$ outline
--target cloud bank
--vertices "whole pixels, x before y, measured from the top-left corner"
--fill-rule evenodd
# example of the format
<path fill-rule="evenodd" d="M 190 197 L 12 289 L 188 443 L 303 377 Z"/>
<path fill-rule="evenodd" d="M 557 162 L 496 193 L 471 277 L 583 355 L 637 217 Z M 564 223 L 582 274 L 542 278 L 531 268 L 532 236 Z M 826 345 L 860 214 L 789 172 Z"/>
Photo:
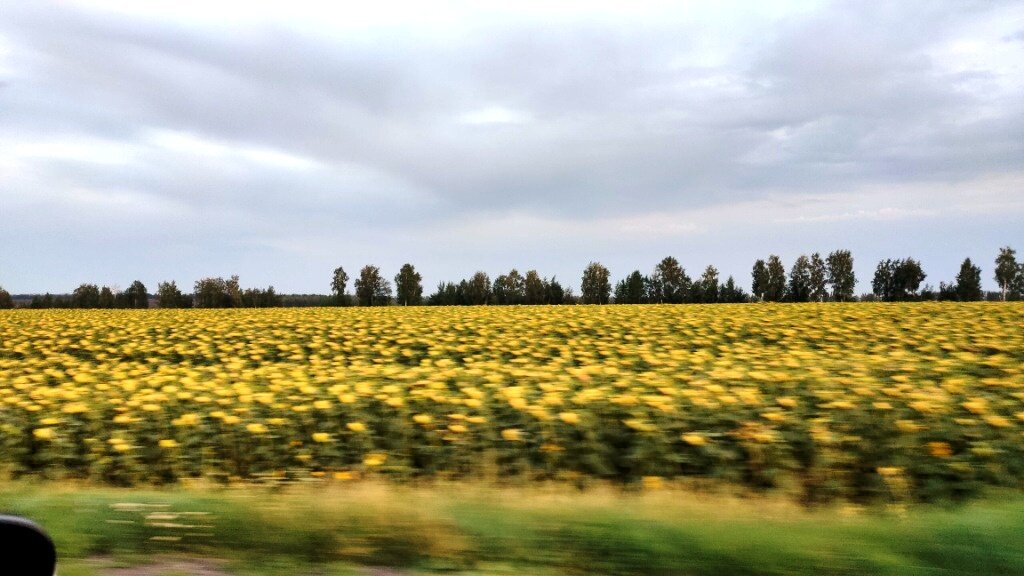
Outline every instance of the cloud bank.
<path fill-rule="evenodd" d="M 799 253 L 851 248 L 864 291 L 877 259 L 913 255 L 923 261 L 931 283 L 952 279 L 965 256 L 981 262 L 989 288 L 992 261 L 1000 244 L 1024 245 L 1024 9 L 1019 2 L 939 2 L 639 3 L 452 3 L 439 7 L 399 1 L 354 9 L 330 3 L 146 2 L 108 1 L 5 4 L 0 35 L 0 283 L 13 292 L 69 291 L 83 281 L 125 285 L 138 277 L 151 287 L 171 278 L 186 286 L 201 276 L 239 274 L 244 285 L 274 284 L 281 292 L 327 292 L 332 268 L 376 264 L 391 275 L 407 260 L 420 268 L 428 285 L 484 271 L 533 268 L 575 285 L 588 260 L 602 260 L 618 278 L 673 254 L 693 273 L 712 263 L 747 286 L 752 261 L 774 251 L 790 263 Z"/>

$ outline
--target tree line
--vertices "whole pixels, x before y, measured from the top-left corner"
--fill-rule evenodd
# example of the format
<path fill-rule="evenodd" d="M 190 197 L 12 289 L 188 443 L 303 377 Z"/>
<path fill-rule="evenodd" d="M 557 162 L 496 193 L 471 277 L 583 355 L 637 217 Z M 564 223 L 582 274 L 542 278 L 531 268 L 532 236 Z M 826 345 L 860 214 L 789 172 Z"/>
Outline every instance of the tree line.
<path fill-rule="evenodd" d="M 108 286 L 99 287 L 95 284 L 83 283 L 68 295 L 34 295 L 26 307 L 35 309 L 62 308 L 104 309 L 161 308 L 221 308 L 244 307 L 278 307 L 284 305 L 284 300 L 271 286 L 265 289 L 253 288 L 241 289 L 238 276 L 232 276 L 226 280 L 222 278 L 204 278 L 195 282 L 192 293 L 183 293 L 173 281 L 159 283 L 155 294 L 151 296 L 142 282 L 136 279 L 124 292 Z M 14 304 L 11 295 L 0 288 L 0 308 L 13 308 Z"/>
<path fill-rule="evenodd" d="M 454 282 L 439 282 L 435 292 L 424 297 L 421 277 L 412 264 L 404 264 L 394 279 L 395 289 L 395 299 L 391 297 L 391 286 L 376 266 L 368 265 L 363 267 L 354 283 L 354 302 L 346 291 L 349 277 L 342 267 L 336 269 L 332 278 L 331 289 L 336 304 L 345 305 L 353 303 L 362 306 L 384 305 L 393 303 L 400 305 L 438 305 L 461 306 L 467 305 L 564 304 L 574 300 L 571 289 L 563 288 L 555 278 L 542 278 L 535 269 L 528 271 L 525 276 L 515 269 L 492 280 L 486 272 L 478 271 L 469 278 Z"/>
<path fill-rule="evenodd" d="M 330 282 L 331 295 L 280 295 L 272 287 L 241 289 L 238 276 L 203 278 L 195 282 L 191 293 L 183 293 L 173 281 L 160 283 L 151 298 L 144 284 L 136 279 L 125 291 L 83 283 L 69 295 L 34 295 L 28 308 L 186 308 L 228 308 L 302 306 L 334 306 L 433 305 L 437 306 L 692 303 L 897 301 L 938 300 L 961 301 L 1024 299 L 1024 263 L 1018 262 L 1014 248 L 1003 247 L 995 261 L 994 278 L 1000 291 L 986 294 L 981 286 L 982 270 L 968 258 L 964 260 L 954 281 L 934 287 L 923 283 L 927 277 L 920 262 L 912 258 L 884 259 L 877 264 L 871 283 L 871 293 L 855 296 L 856 279 L 853 256 L 849 250 L 836 250 L 823 257 L 818 253 L 798 256 L 788 271 L 778 255 L 756 260 L 751 271 L 751 290 L 749 295 L 732 276 L 721 282 L 717 268 L 709 264 L 697 278 L 692 278 L 674 256 L 664 257 L 647 276 L 637 269 L 612 286 L 610 270 L 598 262 L 589 262 L 582 275 L 579 296 L 568 286 L 564 286 L 554 277 L 543 277 L 534 269 L 522 274 L 516 268 L 493 279 L 481 270 L 466 279 L 440 282 L 433 293 L 424 296 L 421 274 L 409 263 L 402 265 L 392 284 L 376 265 L 365 265 L 352 283 L 353 295 L 348 293 L 350 277 L 342 266 L 335 269 Z M 12 296 L 0 287 L 0 308 L 14 308 Z"/>
<path fill-rule="evenodd" d="M 149 297 L 147 289 L 141 281 L 136 280 L 126 289 L 122 291 L 106 286 L 100 287 L 95 284 L 83 283 L 69 295 L 59 295 L 47 294 L 34 296 L 29 304 L 29 308 L 85 308 L 106 309 L 149 308 Z"/>
<path fill-rule="evenodd" d="M 955 300 L 976 301 L 987 297 L 981 286 L 982 271 L 967 257 L 953 283 L 941 282 L 937 290 L 924 283 L 926 276 L 919 261 L 912 258 L 882 260 L 877 266 L 872 283 L 872 292 L 859 297 L 854 293 L 857 282 L 852 252 L 848 250 L 836 250 L 823 257 L 818 253 L 798 256 L 788 273 L 780 257 L 775 255 L 755 261 L 751 274 L 751 294 L 747 294 L 731 275 L 723 283 L 715 266 L 708 265 L 699 277 L 691 278 L 676 258 L 669 256 L 661 260 L 648 276 L 636 269 L 613 286 L 609 269 L 598 262 L 590 262 L 582 274 L 579 297 L 574 294 L 571 287 L 564 287 L 554 278 L 541 277 L 536 270 L 530 270 L 524 275 L 515 269 L 492 280 L 486 272 L 481 271 L 457 282 L 441 282 L 434 293 L 424 298 L 420 275 L 411 264 L 405 264 L 395 278 L 396 298 L 392 298 L 391 286 L 376 266 L 364 266 L 354 284 L 354 302 L 347 293 L 348 274 L 340 267 L 335 270 L 331 286 L 335 304 L 368 306 L 394 304 L 404 305 L 627 304 L 664 303 L 739 303 L 755 301 L 782 302 Z M 1016 300 L 1024 298 L 1024 264 L 1017 262 L 1015 250 L 1005 246 L 996 259 L 995 278 L 1000 288 L 999 300 Z"/>

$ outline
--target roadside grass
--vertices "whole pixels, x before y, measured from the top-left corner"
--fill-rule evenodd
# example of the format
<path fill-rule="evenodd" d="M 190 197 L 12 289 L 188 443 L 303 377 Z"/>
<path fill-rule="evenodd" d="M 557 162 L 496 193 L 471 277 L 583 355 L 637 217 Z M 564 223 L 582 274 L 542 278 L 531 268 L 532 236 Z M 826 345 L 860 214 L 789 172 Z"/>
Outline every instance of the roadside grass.
<path fill-rule="evenodd" d="M 47 528 L 58 546 L 61 576 L 111 575 L 117 566 L 139 566 L 160 558 L 220 558 L 224 573 L 257 576 L 308 574 L 369 574 L 368 567 L 383 567 L 413 573 L 576 575 L 580 574 L 651 575 L 757 575 L 814 574 L 920 576 L 944 574 L 1024 574 L 1024 495 L 1000 492 L 974 503 L 953 508 L 863 509 L 840 505 L 810 511 L 786 499 L 697 494 L 683 491 L 628 493 L 605 488 L 576 493 L 564 488 L 499 488 L 471 485 L 398 486 L 367 483 L 279 489 L 245 488 L 183 488 L 128 490 L 47 483 L 13 483 L 0 488 L 0 511 L 29 517 Z"/>

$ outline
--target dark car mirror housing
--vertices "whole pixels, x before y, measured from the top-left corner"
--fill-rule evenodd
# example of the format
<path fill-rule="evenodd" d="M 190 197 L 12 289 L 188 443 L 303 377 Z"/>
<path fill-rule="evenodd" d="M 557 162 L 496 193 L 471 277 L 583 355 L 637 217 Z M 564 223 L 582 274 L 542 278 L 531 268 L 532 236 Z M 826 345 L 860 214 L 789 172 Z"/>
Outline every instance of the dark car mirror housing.
<path fill-rule="evenodd" d="M 29 520 L 15 516 L 0 515 L 0 556 L 7 567 L 16 567 L 15 572 L 22 576 L 54 576 L 56 563 L 56 549 L 51 539 L 43 529 Z"/>

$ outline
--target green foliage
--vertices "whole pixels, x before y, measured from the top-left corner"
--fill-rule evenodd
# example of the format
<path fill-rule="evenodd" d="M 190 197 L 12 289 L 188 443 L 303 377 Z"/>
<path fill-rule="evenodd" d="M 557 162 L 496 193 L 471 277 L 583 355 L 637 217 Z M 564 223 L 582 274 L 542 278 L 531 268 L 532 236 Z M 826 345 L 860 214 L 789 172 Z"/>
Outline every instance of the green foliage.
<path fill-rule="evenodd" d="M 974 265 L 968 257 L 962 264 L 959 272 L 956 278 L 956 285 L 955 292 L 959 301 L 978 301 L 982 299 L 983 294 L 981 286 L 981 271 L 980 267 Z"/>
<path fill-rule="evenodd" d="M 346 290 L 349 277 L 344 268 L 340 266 L 334 270 L 331 283 L 331 291 L 339 305 L 347 305 L 347 297 Z"/>
<path fill-rule="evenodd" d="M 692 282 L 678 261 L 673 256 L 667 256 L 658 263 L 650 279 L 650 285 L 648 298 L 650 302 L 675 304 L 684 302 L 689 298 Z"/>
<path fill-rule="evenodd" d="M 545 280 L 546 304 L 557 305 L 568 303 L 573 303 L 568 301 L 570 295 L 560 284 L 554 276 L 549 280 Z"/>
<path fill-rule="evenodd" d="M 16 485 L 6 487 L 0 496 L 0 508 L 38 521 L 50 532 L 58 549 L 60 574 L 96 574 L 96 556 L 114 557 L 121 563 L 143 565 L 185 555 L 226 559 L 225 571 L 245 575 L 402 573 L 410 574 L 571 576 L 580 574 L 753 576 L 770 575 L 920 576 L 934 574 L 974 576 L 1024 573 L 1024 555 L 1019 542 L 1024 526 L 1024 504 L 1019 496 L 997 497 L 974 505 L 950 509 L 914 508 L 904 511 L 842 509 L 800 510 L 771 499 L 748 500 L 675 491 L 634 494 L 601 492 L 573 493 L 563 487 L 556 493 L 468 486 L 421 489 L 311 489 L 277 492 L 255 489 L 226 492 L 169 490 L 132 492 L 80 488 L 51 490 Z"/>
<path fill-rule="evenodd" d="M 886 301 L 900 301 L 917 300 L 920 286 L 926 276 L 919 262 L 911 258 L 901 259 L 887 259 L 878 263 L 872 283 L 873 293 L 879 298 Z"/>
<path fill-rule="evenodd" d="M 778 302 L 783 300 L 786 294 L 786 276 L 784 267 L 780 258 L 776 255 L 770 255 L 767 263 L 764 290 L 764 300 L 772 302 Z"/>
<path fill-rule="evenodd" d="M 995 279 L 1000 288 L 1002 300 L 1018 299 L 1024 296 L 1024 266 L 1016 261 L 1016 251 L 1009 246 L 1001 248 L 995 262 L 996 266 L 994 271 Z"/>
<path fill-rule="evenodd" d="M 157 292 L 157 306 L 160 308 L 183 308 L 190 307 L 192 303 L 190 298 L 181 292 L 174 281 L 168 282 L 159 282 Z"/>
<path fill-rule="evenodd" d="M 399 272 L 395 277 L 395 281 L 397 296 L 397 303 L 400 305 L 421 305 L 423 300 L 422 295 L 423 291 L 422 282 L 422 277 L 411 264 L 407 263 L 401 267 Z"/>
<path fill-rule="evenodd" d="M 465 296 L 466 304 L 473 305 L 484 305 L 491 302 L 492 295 L 491 291 L 492 287 L 489 276 L 484 271 L 477 271 L 465 284 L 463 291 Z"/>
<path fill-rule="evenodd" d="M 196 281 L 192 301 L 192 305 L 197 308 L 255 308 L 278 307 L 282 305 L 282 300 L 271 285 L 266 289 L 251 288 L 247 289 L 241 289 L 238 276 L 234 275 L 227 280 L 220 278 L 206 278 Z M 177 306 L 164 306 L 162 303 L 160 307 L 187 307 L 187 302 L 177 294 L 177 288 L 173 282 L 169 284 L 161 284 L 161 303 L 166 291 L 166 298 L 168 303 L 177 302 Z"/>
<path fill-rule="evenodd" d="M 514 269 L 492 281 L 485 272 L 479 271 L 470 278 L 456 282 L 441 282 L 425 302 L 432 305 L 608 303 L 613 293 L 607 268 L 592 261 L 585 271 L 580 299 L 553 278 L 543 278 L 533 269 L 524 276 Z M 955 282 L 940 282 L 937 292 L 931 285 L 921 286 L 926 277 L 919 262 L 911 258 L 880 261 L 872 281 L 872 293 L 861 296 L 867 300 L 905 301 L 914 300 L 1017 300 L 1024 297 L 1024 265 L 1016 261 L 1016 250 L 1004 246 L 996 259 L 995 278 L 1001 291 L 986 294 L 981 287 L 979 267 L 965 262 Z M 850 250 L 835 250 L 823 259 L 819 253 L 797 257 L 788 276 L 778 255 L 756 260 L 751 273 L 752 300 L 807 302 L 853 301 L 856 282 Z M 331 289 L 333 297 L 318 295 L 277 295 L 273 289 L 241 289 L 237 275 L 229 278 L 205 278 L 195 282 L 193 294 L 182 295 L 173 282 L 159 284 L 156 296 L 157 307 L 192 307 L 206 308 L 272 306 L 318 306 L 348 303 L 347 284 L 350 276 L 339 266 L 332 276 Z M 632 273 L 614 286 L 616 303 L 748 302 L 750 298 L 734 283 L 711 283 L 704 276 L 693 282 L 677 259 L 668 255 L 659 262 L 650 276 L 639 276 L 644 282 L 643 291 L 638 290 L 637 276 Z M 150 299 L 144 284 L 137 280 L 122 292 L 85 282 L 69 295 L 33 295 L 29 308 L 148 308 Z M 424 304 L 420 274 L 408 263 L 395 276 L 398 303 Z M 381 277 L 370 300 L 365 289 L 360 303 L 391 301 L 391 285 Z M 9 295 L 0 290 L 0 307 L 15 305 Z"/>
<path fill-rule="evenodd" d="M 810 260 L 805 255 L 801 255 L 796 259 L 790 273 L 786 295 L 786 299 L 793 302 L 806 302 L 810 300 L 812 289 L 811 280 L 812 280 Z"/>
<path fill-rule="evenodd" d="M 99 294 L 98 307 L 104 309 L 110 309 L 115 308 L 115 297 L 111 289 L 107 286 L 103 286 Z"/>
<path fill-rule="evenodd" d="M 245 289 L 242 293 L 242 306 L 249 308 L 259 308 L 280 307 L 282 304 L 282 299 L 276 292 L 272 285 L 263 290 L 256 288 Z"/>
<path fill-rule="evenodd" d="M 809 291 L 809 301 L 822 302 L 826 300 L 828 296 L 826 285 L 827 279 L 827 269 L 825 261 L 822 259 L 819 253 L 815 252 L 810 258 Z"/>
<path fill-rule="evenodd" d="M 732 276 L 729 276 L 725 283 L 720 287 L 719 294 L 719 301 L 723 303 L 743 303 L 748 301 L 747 296 L 741 287 L 737 284 Z"/>
<path fill-rule="evenodd" d="M 524 298 L 523 303 L 529 305 L 546 304 L 546 291 L 545 282 L 540 276 L 536 270 L 529 270 L 524 279 Z"/>
<path fill-rule="evenodd" d="M 500 275 L 494 281 L 491 292 L 493 297 L 494 304 L 503 305 L 509 305 L 522 304 L 525 299 L 525 279 L 515 268 L 506 275 Z"/>
<path fill-rule="evenodd" d="M 827 276 L 827 281 L 831 288 L 831 293 L 833 301 L 852 301 L 854 297 L 854 291 L 856 283 L 856 279 L 853 267 L 853 260 L 852 253 L 848 250 L 837 250 L 829 254 L 826 260 Z"/>
<path fill-rule="evenodd" d="M 464 293 L 461 285 L 450 282 L 440 282 L 435 292 L 428 297 L 427 304 L 434 306 L 447 306 L 464 305 Z"/>
<path fill-rule="evenodd" d="M 281 294 L 280 297 L 282 307 L 293 307 L 302 308 L 338 306 L 338 301 L 334 295 L 316 294 Z"/>
<path fill-rule="evenodd" d="M 238 285 L 238 276 L 232 276 L 233 286 L 229 287 L 228 282 L 221 278 L 204 278 L 196 281 L 194 285 L 193 294 L 193 305 L 197 308 L 226 308 L 233 307 L 234 303 L 234 299 L 232 294 L 228 289 L 237 289 Z"/>
<path fill-rule="evenodd" d="M 149 307 L 149 302 L 147 290 L 144 284 L 140 280 L 136 280 L 120 295 L 124 308 L 144 309 Z"/>
<path fill-rule="evenodd" d="M 70 297 L 56 296 L 49 293 L 42 295 L 37 295 L 32 298 L 29 308 L 34 309 L 67 308 L 74 308 L 72 299 Z"/>
<path fill-rule="evenodd" d="M 72 305 L 77 308 L 85 308 L 87 309 L 100 307 L 100 291 L 97 285 L 93 284 L 83 283 L 72 292 Z"/>
<path fill-rule="evenodd" d="M 354 286 L 357 300 L 360 306 L 385 306 L 391 303 L 392 290 L 390 285 L 380 272 L 378 267 L 371 265 L 366 265 L 361 269 L 359 278 L 355 280 Z"/>
<path fill-rule="evenodd" d="M 648 302 L 647 289 L 649 282 L 639 271 L 635 271 L 625 278 L 616 284 L 614 300 L 616 304 L 638 304 Z"/>
<path fill-rule="evenodd" d="M 481 271 L 477 272 L 469 280 L 463 280 L 458 283 L 450 282 L 440 282 L 436 291 L 428 297 L 427 303 L 431 305 L 443 305 L 450 306 L 461 305 L 510 304 L 548 304 L 555 305 L 564 303 L 566 298 L 565 292 L 561 285 L 554 279 L 541 278 L 536 270 L 529 270 L 524 278 L 515 268 L 508 274 L 499 276 L 492 285 L 487 274 Z"/>
<path fill-rule="evenodd" d="M 768 269 L 764 260 L 758 259 L 755 263 L 752 270 L 752 294 L 756 300 L 763 301 L 767 292 L 769 278 Z"/>
<path fill-rule="evenodd" d="M 581 284 L 581 300 L 583 304 L 608 304 L 611 294 L 610 273 L 608 269 L 599 263 L 595 262 L 590 262 L 584 271 Z"/>
<path fill-rule="evenodd" d="M 700 278 L 693 286 L 693 301 L 699 303 L 714 303 L 719 301 L 719 290 L 718 271 L 714 266 L 708 265 Z"/>

